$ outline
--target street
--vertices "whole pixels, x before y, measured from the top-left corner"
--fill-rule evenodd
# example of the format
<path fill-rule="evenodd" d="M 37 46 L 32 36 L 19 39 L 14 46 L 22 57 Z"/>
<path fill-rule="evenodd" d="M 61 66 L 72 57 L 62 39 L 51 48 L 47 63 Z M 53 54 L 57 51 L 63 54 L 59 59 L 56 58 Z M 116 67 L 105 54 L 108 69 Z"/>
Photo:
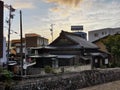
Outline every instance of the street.
<path fill-rule="evenodd" d="M 94 86 L 81 89 L 78 90 L 120 90 L 120 79 L 119 81 L 115 81 L 103 84 Z"/>

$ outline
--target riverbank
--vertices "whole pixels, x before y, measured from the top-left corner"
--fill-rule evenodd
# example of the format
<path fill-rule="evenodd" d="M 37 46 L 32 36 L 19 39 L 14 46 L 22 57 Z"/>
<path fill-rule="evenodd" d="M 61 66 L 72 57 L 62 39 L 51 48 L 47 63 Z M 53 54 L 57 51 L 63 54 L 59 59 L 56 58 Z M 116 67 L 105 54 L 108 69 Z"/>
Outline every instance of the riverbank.
<path fill-rule="evenodd" d="M 36 75 L 32 76 L 28 76 L 24 77 L 19 81 L 16 82 L 18 83 L 15 83 L 9 86 L 10 90 L 75 90 L 87 87 L 95 86 L 96 85 L 106 83 L 115 81 L 120 80 L 120 68 L 116 68 L 110 69 L 111 68 L 107 69 L 91 70 L 87 70 L 79 72 L 62 73 L 60 74 L 49 74 L 46 76 Z"/>

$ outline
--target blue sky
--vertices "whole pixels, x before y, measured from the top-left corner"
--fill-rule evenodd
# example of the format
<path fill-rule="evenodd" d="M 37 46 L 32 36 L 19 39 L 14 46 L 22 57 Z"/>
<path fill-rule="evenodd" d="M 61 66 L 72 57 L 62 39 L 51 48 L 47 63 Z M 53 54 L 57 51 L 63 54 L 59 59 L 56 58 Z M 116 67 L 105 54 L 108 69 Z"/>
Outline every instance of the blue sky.
<path fill-rule="evenodd" d="M 120 0 L 4 0 L 4 3 L 9 5 L 11 4 L 16 10 L 14 19 L 12 21 L 12 25 L 11 29 L 19 33 L 19 14 L 19 10 L 22 10 L 23 18 L 23 34 L 28 33 L 35 33 L 40 34 L 40 35 L 49 39 L 50 42 L 51 40 L 50 24 L 56 24 L 52 27 L 54 27 L 54 39 L 58 36 L 61 31 L 61 30 L 70 31 L 72 31 L 70 29 L 71 25 L 82 25 L 84 26 L 84 30 L 83 31 L 87 32 L 87 31 L 99 29 L 104 28 L 111 28 L 120 27 Z M 14 39 L 19 38 L 19 34 L 18 35 L 13 33 L 12 35 L 11 33 L 11 39 Z M 4 21 L 8 18 L 8 12 L 10 12 L 6 9 L 3 11 L 5 12 L 4 17 L 5 18 Z M 4 33 L 7 38 L 7 28 L 4 28 Z M 5 22 L 3 26 L 8 27 L 8 26 Z"/>

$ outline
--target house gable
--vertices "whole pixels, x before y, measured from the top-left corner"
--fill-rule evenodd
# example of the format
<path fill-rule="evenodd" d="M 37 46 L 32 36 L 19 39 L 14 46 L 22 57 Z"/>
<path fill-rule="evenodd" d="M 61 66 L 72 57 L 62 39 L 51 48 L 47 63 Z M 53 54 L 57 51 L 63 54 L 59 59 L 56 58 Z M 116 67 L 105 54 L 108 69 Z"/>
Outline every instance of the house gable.
<path fill-rule="evenodd" d="M 60 34 L 60 36 L 49 45 L 52 46 L 60 46 L 67 47 L 65 46 L 69 47 L 73 46 L 77 48 L 79 48 L 83 47 L 87 49 L 98 49 L 98 47 L 94 44 L 90 42 L 88 42 L 88 41 L 73 33 L 69 33 L 69 32 L 62 31 Z"/>
<path fill-rule="evenodd" d="M 65 36 L 67 35 L 62 34 L 57 38 L 57 39 L 50 44 L 50 46 L 71 46 L 76 45 L 78 44 L 69 38 Z"/>

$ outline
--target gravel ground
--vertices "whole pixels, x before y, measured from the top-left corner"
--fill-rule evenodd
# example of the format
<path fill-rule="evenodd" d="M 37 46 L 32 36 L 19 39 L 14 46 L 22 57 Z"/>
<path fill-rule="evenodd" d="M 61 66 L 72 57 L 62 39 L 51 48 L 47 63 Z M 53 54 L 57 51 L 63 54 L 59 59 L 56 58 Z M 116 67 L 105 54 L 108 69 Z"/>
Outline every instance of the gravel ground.
<path fill-rule="evenodd" d="M 94 86 L 81 89 L 78 90 L 120 90 L 120 80 L 118 81 L 116 81 L 103 84 Z"/>

